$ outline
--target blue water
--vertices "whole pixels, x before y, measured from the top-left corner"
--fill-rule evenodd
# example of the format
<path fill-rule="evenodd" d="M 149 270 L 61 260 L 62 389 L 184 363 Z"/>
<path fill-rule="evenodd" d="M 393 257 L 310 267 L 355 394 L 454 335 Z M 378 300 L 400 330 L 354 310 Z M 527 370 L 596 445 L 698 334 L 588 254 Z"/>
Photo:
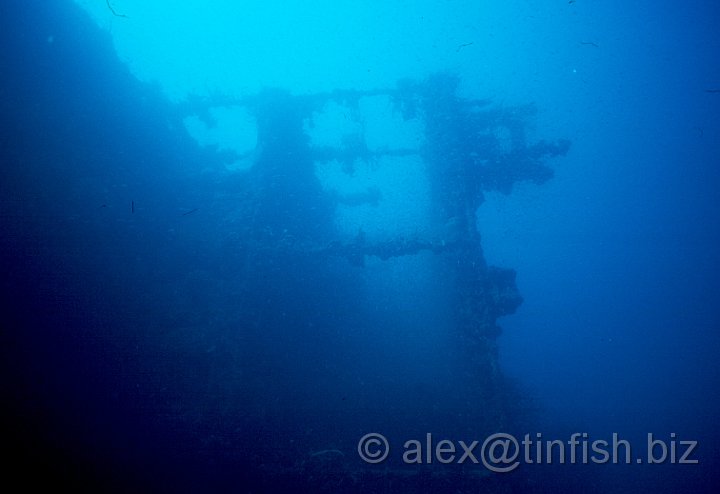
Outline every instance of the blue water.
<path fill-rule="evenodd" d="M 0 225 L 2 446 L 10 477 L 32 487 L 47 479 L 59 488 L 105 492 L 715 492 L 719 459 L 720 245 L 720 38 L 716 33 L 720 10 L 714 3 L 633 2 L 393 2 L 181 3 L 7 0 L 0 7 Z M 428 439 L 451 441 L 458 451 L 495 433 L 568 443 L 574 437 L 613 442 L 613 434 L 632 445 L 632 464 L 525 459 L 510 473 L 494 473 L 481 463 L 410 462 L 402 453 Z M 532 163 L 541 166 L 504 175 L 481 158 L 513 149 L 511 130 L 493 123 L 499 114 L 516 116 L 528 147 L 540 142 L 559 146 Z M 357 442 L 367 433 L 383 433 L 390 445 L 389 458 L 377 464 L 361 460 Z M 648 435 L 675 447 L 675 460 L 648 465 Z M 473 299 L 487 312 L 470 328 L 464 324 Z M 452 243 L 460 232 L 478 232 L 469 247 Z M 488 132 L 465 132 L 488 112 Z M 465 158 L 484 171 L 464 175 Z M 489 302 L 502 291 L 506 312 Z M 482 290 L 468 273 L 486 276 Z"/>

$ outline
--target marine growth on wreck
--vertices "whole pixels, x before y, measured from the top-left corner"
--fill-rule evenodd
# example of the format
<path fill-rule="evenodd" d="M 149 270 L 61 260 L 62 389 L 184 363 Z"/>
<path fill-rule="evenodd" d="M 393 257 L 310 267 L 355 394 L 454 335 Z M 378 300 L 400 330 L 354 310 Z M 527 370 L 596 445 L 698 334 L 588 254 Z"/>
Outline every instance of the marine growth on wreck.
<path fill-rule="evenodd" d="M 403 276 L 403 263 L 412 262 L 440 306 L 432 311 L 436 320 L 427 324 L 440 324 L 456 346 L 453 368 L 445 378 L 458 380 L 464 396 L 448 399 L 447 409 L 433 412 L 421 398 L 408 394 L 406 406 L 416 408 L 415 419 L 434 420 L 449 412 L 463 414 L 477 433 L 497 431 L 508 425 L 510 404 L 498 365 L 496 338 L 500 333 L 497 319 L 515 312 L 522 302 L 512 268 L 487 265 L 475 216 L 487 190 L 510 194 L 515 183 L 525 181 L 541 184 L 554 176 L 548 160 L 568 152 L 568 140 L 531 142 L 525 130 L 536 109 L 532 106 L 498 106 L 491 101 L 465 98 L 458 95 L 459 78 L 442 72 L 420 81 L 400 80 L 394 88 L 367 91 L 341 90 L 317 94 L 293 95 L 281 90 L 266 90 L 252 97 L 193 97 L 178 106 L 182 118 L 200 119 L 209 129 L 216 124 L 212 114 L 219 109 L 239 109 L 250 115 L 256 126 L 257 144 L 247 152 L 220 151 L 224 164 L 247 163 L 242 171 L 220 171 L 224 183 L 233 183 L 216 201 L 241 205 L 223 218 L 224 250 L 230 266 L 235 266 L 232 281 L 244 280 L 236 295 L 237 317 L 256 328 L 279 327 L 286 334 L 300 334 L 321 340 L 331 332 L 376 325 L 386 332 L 396 331 L 392 321 L 403 310 L 402 291 L 412 293 L 412 279 Z M 333 423 L 346 407 L 362 407 L 370 422 L 381 420 L 383 407 L 400 405 L 382 394 L 388 389 L 377 377 L 376 390 L 326 413 Z M 393 145 L 370 143 L 367 118 L 374 113 L 387 121 L 414 129 L 415 138 Z M 319 451 L 340 451 L 344 438 L 350 443 L 352 426 L 337 435 L 313 434 Z M 396 200 L 397 193 L 422 212 L 410 228 L 403 224 L 402 208 L 382 207 L 385 200 Z M 352 369 L 337 370 L 337 375 L 319 380 L 332 389 L 359 385 Z M 382 295 L 358 289 L 363 285 L 378 284 L 388 275 L 396 287 Z M 341 136 L 332 142 L 317 137 L 323 125 Z M 328 468 L 345 463 L 345 455 L 334 454 Z M 321 455 L 300 455 L 316 464 Z M 326 362 L 327 355 L 304 356 Z M 351 186 L 337 187 L 338 176 Z M 390 307 L 377 308 L 378 297 Z M 412 171 L 408 173 L 392 173 L 393 168 Z M 343 124 L 347 134 L 332 128 Z M 401 372 L 413 373 L 417 370 L 406 366 Z M 363 375 L 363 365 L 354 370 Z M 314 399 L 323 400 L 323 390 Z"/>

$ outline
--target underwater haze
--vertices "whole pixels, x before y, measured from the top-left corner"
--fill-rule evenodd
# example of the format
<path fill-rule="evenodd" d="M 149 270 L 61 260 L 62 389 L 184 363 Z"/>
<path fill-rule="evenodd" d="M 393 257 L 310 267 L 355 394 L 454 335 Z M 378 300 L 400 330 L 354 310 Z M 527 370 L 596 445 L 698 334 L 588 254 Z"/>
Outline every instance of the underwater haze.
<path fill-rule="evenodd" d="M 275 1 L 4 0 L 0 5 L 0 418 L 7 479 L 31 489 L 50 486 L 82 492 L 261 492 L 382 493 L 717 492 L 720 455 L 720 193 L 720 7 L 714 2 L 552 0 Z"/>

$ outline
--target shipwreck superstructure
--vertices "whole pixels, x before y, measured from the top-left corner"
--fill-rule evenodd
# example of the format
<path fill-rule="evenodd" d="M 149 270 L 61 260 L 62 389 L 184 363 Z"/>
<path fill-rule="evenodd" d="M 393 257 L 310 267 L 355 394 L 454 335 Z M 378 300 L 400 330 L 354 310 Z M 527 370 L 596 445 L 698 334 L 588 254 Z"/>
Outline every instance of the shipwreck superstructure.
<path fill-rule="evenodd" d="M 404 465 L 397 453 L 402 441 L 430 434 L 469 442 L 510 427 L 516 402 L 497 363 L 498 317 L 513 313 L 522 302 L 512 269 L 487 265 L 475 216 L 486 191 L 510 192 L 517 181 L 545 182 L 553 175 L 547 161 L 568 151 L 568 141 L 534 141 L 527 130 L 535 109 L 531 106 L 509 106 L 458 95 L 459 78 L 445 73 L 371 90 L 342 89 L 305 95 L 272 88 L 247 96 L 196 96 L 179 103 L 169 101 L 158 87 L 138 81 L 114 52 L 111 39 L 71 2 L 38 2 L 37 8 L 8 8 L 3 20 L 9 42 L 5 51 L 3 235 L 6 334 L 2 364 L 7 370 L 7 448 L 15 459 L 9 470 L 26 473 L 28 466 L 76 490 L 108 491 L 216 492 L 405 492 L 478 490 L 508 493 L 507 477 L 495 478 L 479 465 Z M 219 112 L 241 112 L 247 128 L 231 128 L 239 140 L 253 145 L 229 149 L 202 147 L 187 130 L 191 121 L 212 129 Z M 382 465 L 364 464 L 356 454 L 358 440 L 369 432 L 385 433 L 396 449 Z"/>
<path fill-rule="evenodd" d="M 453 277 L 452 298 L 455 302 L 456 324 L 462 335 L 472 341 L 492 340 L 498 333 L 496 318 L 513 313 L 523 300 L 515 288 L 515 274 L 511 269 L 489 266 L 485 262 L 475 215 L 487 191 L 510 193 L 515 183 L 525 181 L 541 184 L 553 176 L 553 170 L 545 163 L 548 159 L 567 154 L 570 144 L 567 140 L 528 142 L 526 127 L 535 110 L 534 106 L 497 107 L 489 100 L 468 99 L 457 96 L 458 78 L 448 74 L 438 74 L 421 81 L 401 80 L 395 88 L 363 91 L 347 90 L 296 96 L 282 90 L 267 90 L 251 97 L 193 97 L 178 106 L 181 116 L 195 116 L 212 125 L 211 109 L 239 107 L 247 110 L 255 120 L 257 128 L 257 146 L 243 156 L 229 150 L 221 153 L 227 163 L 251 157 L 252 169 L 242 173 L 240 198 L 244 203 L 242 242 L 257 249 L 306 255 L 317 259 L 337 257 L 344 258 L 352 265 L 362 267 L 369 257 L 384 260 L 426 252 L 437 254 Z M 323 189 L 315 171 L 318 164 L 335 161 L 347 174 L 353 175 L 355 164 L 371 162 L 377 167 L 383 166 L 382 158 L 409 157 L 419 158 L 430 187 L 431 213 L 426 218 L 428 237 L 388 233 L 383 239 L 370 241 L 361 228 L 349 238 L 339 233 L 333 219 L 338 206 L 348 204 L 359 206 L 383 200 L 373 187 L 349 197 L 331 193 Z M 339 147 L 313 146 L 308 133 L 308 126 L 327 104 L 340 105 L 353 119 L 363 99 L 386 98 L 392 105 L 388 112 L 401 115 L 404 120 L 422 120 L 423 137 L 415 147 L 370 148 L 360 135 L 346 135 Z"/>
<path fill-rule="evenodd" d="M 368 91 L 344 90 L 297 96 L 281 90 L 266 90 L 252 97 L 194 97 L 177 107 L 182 117 L 196 117 L 212 127 L 214 108 L 242 108 L 256 124 L 257 145 L 245 152 L 224 151 L 220 154 L 227 163 L 250 160 L 250 169 L 229 174 L 234 185 L 232 200 L 243 206 L 224 220 L 229 252 L 237 269 L 236 276 L 245 278 L 245 292 L 237 296 L 241 317 L 260 327 L 268 324 L 307 335 L 307 327 L 334 326 L 342 332 L 352 319 L 368 322 L 367 312 L 372 310 L 356 291 L 351 302 L 335 300 L 334 278 L 339 286 L 368 278 L 364 267 L 370 263 L 376 266 L 420 256 L 433 268 L 422 271 L 437 288 L 437 297 L 446 307 L 444 324 L 456 345 L 460 381 L 467 383 L 467 398 L 461 407 L 479 431 L 498 431 L 508 424 L 497 357 L 498 318 L 513 313 L 522 302 L 512 269 L 487 265 L 475 216 L 487 190 L 509 193 L 516 182 L 527 181 L 541 184 L 554 175 L 546 160 L 568 152 L 568 140 L 530 142 L 525 129 L 535 110 L 533 106 L 500 107 L 487 100 L 461 98 L 457 93 L 459 79 L 450 74 L 438 74 L 421 81 L 401 80 L 394 88 Z M 410 233 L 402 228 L 392 232 L 391 207 L 383 211 L 385 226 L 381 234 L 372 234 L 365 225 L 346 227 L 338 222 L 338 211 L 364 207 L 371 219 L 383 205 L 382 187 L 406 187 L 403 177 L 376 186 L 371 182 L 349 194 L 326 188 L 317 170 L 329 163 L 350 178 L 363 166 L 375 170 L 393 166 L 408 159 L 427 184 L 420 226 Z M 385 113 L 402 122 L 414 122 L 420 138 L 397 145 L 370 145 L 362 131 L 346 134 L 333 145 L 319 144 L 312 139 L 317 119 L 328 106 L 339 108 L 343 118 L 358 122 L 368 101 L 378 101 Z M 332 455 L 331 468 L 343 463 L 344 456 Z M 333 444 L 318 444 L 319 450 L 337 451 Z M 313 455 L 311 465 L 320 460 Z"/>

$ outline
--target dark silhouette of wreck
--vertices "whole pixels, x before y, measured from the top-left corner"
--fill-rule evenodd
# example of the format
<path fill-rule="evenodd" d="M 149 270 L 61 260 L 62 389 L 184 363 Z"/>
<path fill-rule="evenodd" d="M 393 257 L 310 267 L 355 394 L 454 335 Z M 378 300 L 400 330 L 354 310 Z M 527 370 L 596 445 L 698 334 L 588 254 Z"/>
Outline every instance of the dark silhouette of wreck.
<path fill-rule="evenodd" d="M 520 396 L 511 391 L 497 364 L 498 317 L 513 313 L 522 301 L 511 269 L 486 265 L 474 215 L 486 191 L 510 192 L 517 181 L 545 182 L 553 175 L 545 161 L 568 151 L 569 142 L 529 142 L 525 129 L 534 107 L 503 107 L 457 96 L 458 77 L 444 73 L 375 90 L 340 90 L 303 96 L 269 89 L 247 97 L 195 97 L 173 105 L 155 87 L 138 82 L 114 53 L 112 42 L 73 2 L 2 2 L 2 168 L 2 327 L 3 445 L 12 461 L 6 470 L 19 481 L 45 485 L 45 478 L 76 491 L 129 492 L 459 492 L 530 492 L 515 476 L 491 475 L 479 465 L 403 465 L 394 454 L 382 465 L 366 465 L 354 454 L 358 439 L 370 431 L 385 432 L 393 443 L 430 432 L 456 439 L 476 439 L 512 428 Z M 350 173 L 356 162 L 417 156 L 427 173 L 433 212 L 428 229 L 443 235 L 341 235 L 333 222 L 338 207 L 384 202 L 377 190 L 346 197 L 324 191 L 314 171 L 318 163 L 335 161 Z M 351 111 L 372 96 L 388 99 L 395 113 L 424 123 L 424 137 L 416 149 L 373 149 L 361 138 L 346 138 L 340 147 L 313 147 L 304 125 L 330 101 Z M 213 107 L 244 107 L 255 118 L 258 140 L 251 169 L 230 175 L 222 163 L 240 158 L 234 152 L 200 147 L 185 131 L 182 119 L 191 115 L 211 124 Z M 373 268 L 419 259 L 433 265 L 430 295 L 409 309 L 366 298 Z M 408 312 L 424 305 L 446 306 L 427 324 L 440 325 L 451 344 L 442 349 L 447 364 L 424 370 L 425 362 L 392 362 L 404 350 L 395 348 L 422 336 L 421 322 Z"/>

